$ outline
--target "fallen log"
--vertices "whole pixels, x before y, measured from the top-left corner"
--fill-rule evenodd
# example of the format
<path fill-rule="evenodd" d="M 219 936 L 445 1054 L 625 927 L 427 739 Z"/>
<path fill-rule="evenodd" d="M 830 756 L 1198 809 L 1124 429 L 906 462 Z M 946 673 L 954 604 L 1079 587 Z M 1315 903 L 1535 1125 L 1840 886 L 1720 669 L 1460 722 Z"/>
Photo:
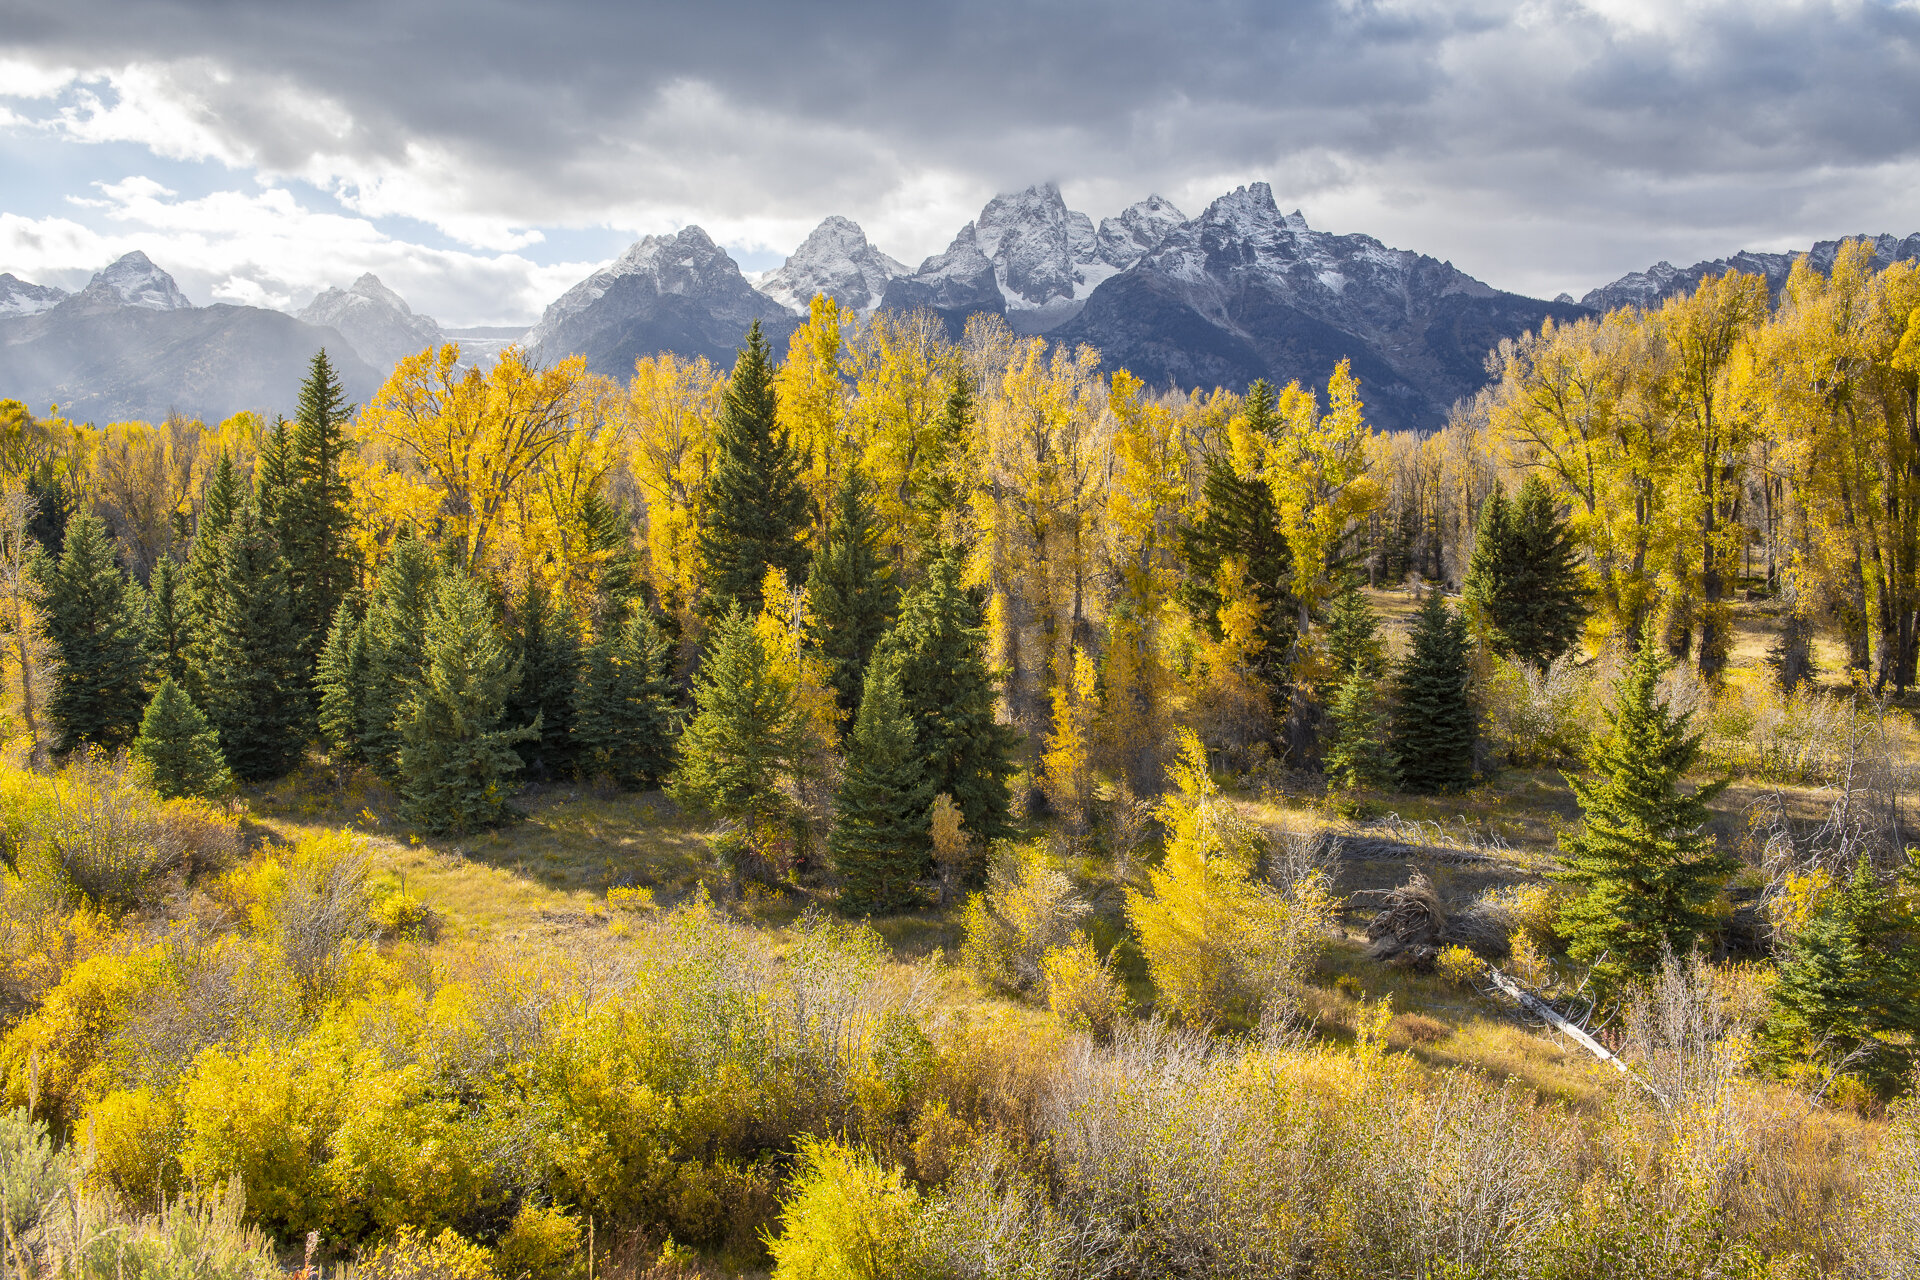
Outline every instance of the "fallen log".
<path fill-rule="evenodd" d="M 1540 1018 L 1575 1041 L 1600 1060 L 1610 1065 L 1621 1074 L 1630 1074 L 1627 1065 L 1583 1030 L 1562 1016 L 1548 1004 L 1528 991 L 1512 978 L 1497 968 L 1489 966 L 1487 972 L 1495 987 L 1518 1003 L 1530 1013 Z"/>

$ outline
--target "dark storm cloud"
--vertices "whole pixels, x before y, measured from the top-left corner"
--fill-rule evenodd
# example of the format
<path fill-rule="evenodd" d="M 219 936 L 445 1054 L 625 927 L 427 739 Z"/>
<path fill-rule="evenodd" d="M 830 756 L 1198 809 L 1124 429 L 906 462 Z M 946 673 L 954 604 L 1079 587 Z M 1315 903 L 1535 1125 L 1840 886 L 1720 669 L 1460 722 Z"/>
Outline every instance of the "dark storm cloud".
<path fill-rule="evenodd" d="M 1912 3 L 1686 4 L 1648 0 L 1435 2 L 1145 3 L 762 3 L 656 6 L 479 2 L 292 4 L 11 0 L 1 44 L 44 64 L 99 68 L 171 63 L 208 121 L 267 171 L 311 172 L 319 156 L 351 188 L 351 162 L 404 171 L 423 144 L 453 159 L 468 212 L 530 224 L 594 221 L 613 209 L 682 207 L 737 219 L 869 209 L 931 171 L 989 192 L 1049 175 L 1118 201 L 1229 175 L 1267 174 L 1283 193 L 1423 213 L 1438 239 L 1469 255 L 1487 225 L 1535 218 L 1629 240 L 1667 233 L 1785 235 L 1830 209 L 1851 181 L 1915 160 L 1920 137 L 1920 9 Z M 333 118 L 293 109 L 277 87 L 342 107 Z"/>

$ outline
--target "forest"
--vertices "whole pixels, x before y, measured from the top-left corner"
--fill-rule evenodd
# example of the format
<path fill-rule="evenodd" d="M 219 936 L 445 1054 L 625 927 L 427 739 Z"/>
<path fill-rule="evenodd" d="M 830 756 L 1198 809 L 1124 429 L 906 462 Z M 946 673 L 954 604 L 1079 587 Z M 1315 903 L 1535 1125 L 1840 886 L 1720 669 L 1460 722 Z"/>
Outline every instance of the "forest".
<path fill-rule="evenodd" d="M 957 341 L 927 312 L 855 314 L 820 296 L 783 353 L 751 329 L 731 370 L 661 353 L 622 383 L 511 350 L 476 368 L 450 343 L 404 358 L 368 404 L 350 405 L 320 351 L 291 418 L 86 424 L 0 400 L 0 934 L 0 1277 L 779 1277 L 1920 1277 L 1920 863 L 1904 827 L 1920 756 L 1920 267 L 1876 267 L 1862 242 L 1822 275 L 1803 261 L 1776 298 L 1761 277 L 1726 273 L 1658 306 L 1546 327 L 1488 353 L 1489 386 L 1433 435 L 1376 433 L 1345 363 L 1323 385 L 1171 391 L 980 315 Z"/>

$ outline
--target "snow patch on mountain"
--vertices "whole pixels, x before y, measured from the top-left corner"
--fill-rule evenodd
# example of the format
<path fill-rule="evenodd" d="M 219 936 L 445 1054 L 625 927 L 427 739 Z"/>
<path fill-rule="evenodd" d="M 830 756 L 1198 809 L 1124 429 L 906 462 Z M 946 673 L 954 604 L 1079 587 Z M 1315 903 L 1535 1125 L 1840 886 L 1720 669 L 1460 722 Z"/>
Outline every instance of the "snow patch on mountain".
<path fill-rule="evenodd" d="M 1841 248 L 1852 240 L 1868 240 L 1873 246 L 1873 266 L 1878 271 L 1896 262 L 1920 260 L 1920 233 L 1901 237 L 1883 234 L 1817 242 L 1809 250 L 1792 252 L 1740 251 L 1726 258 L 1699 262 L 1687 268 L 1676 268 L 1664 260 L 1642 272 L 1632 272 L 1586 293 L 1580 305 L 1602 312 L 1629 306 L 1648 308 L 1669 297 L 1693 292 L 1704 280 L 1735 271 L 1764 276 L 1775 294 L 1784 286 L 1796 261 L 1805 255 L 1814 269 L 1824 274 L 1830 272 Z"/>
<path fill-rule="evenodd" d="M 806 314 L 815 295 L 825 294 L 842 306 L 866 313 L 879 306 L 889 281 L 909 274 L 908 268 L 871 245 L 859 225 L 844 217 L 830 216 L 816 228 L 782 266 L 752 281 L 758 290 L 795 313 Z"/>
<path fill-rule="evenodd" d="M 577 283 L 547 308 L 539 323 L 527 334 L 526 346 L 537 351 L 556 342 L 574 321 L 585 315 L 617 283 L 630 280 L 645 282 L 653 295 L 676 295 L 696 299 L 717 295 L 732 303 L 738 293 L 752 293 L 734 260 L 697 225 L 690 225 L 674 235 L 650 235 L 630 246 L 617 260 Z"/>
<path fill-rule="evenodd" d="M 1118 215 L 1101 220 L 1097 233 L 1100 258 L 1106 263 L 1119 270 L 1126 270 L 1156 248 L 1171 230 L 1186 221 L 1185 215 L 1169 201 L 1156 194 L 1131 206 Z"/>
<path fill-rule="evenodd" d="M 9 273 L 0 273 L 0 317 L 27 316 L 36 314 L 50 309 L 69 296 L 66 291 L 52 286 L 44 286 L 21 280 Z"/>

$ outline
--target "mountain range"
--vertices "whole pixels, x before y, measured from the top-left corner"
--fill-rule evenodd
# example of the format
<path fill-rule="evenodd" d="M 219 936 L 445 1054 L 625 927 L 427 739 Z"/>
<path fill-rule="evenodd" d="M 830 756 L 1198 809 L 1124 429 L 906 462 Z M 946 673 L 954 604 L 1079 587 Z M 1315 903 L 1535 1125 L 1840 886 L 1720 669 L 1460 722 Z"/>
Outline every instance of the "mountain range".
<path fill-rule="evenodd" d="M 447 338 L 462 341 L 464 359 L 485 361 L 516 339 L 544 362 L 579 354 L 595 372 L 625 378 L 637 357 L 668 350 L 730 366 L 746 326 L 757 318 L 778 351 L 819 293 L 854 311 L 928 308 L 957 336 L 974 313 L 1001 315 L 1016 332 L 1095 346 L 1109 368 L 1127 368 L 1157 386 L 1242 388 L 1256 378 L 1321 386 L 1339 360 L 1350 359 L 1375 426 L 1428 431 L 1443 424 L 1453 404 L 1484 386 L 1487 349 L 1552 317 L 1564 321 L 1625 305 L 1649 306 L 1730 269 L 1761 273 L 1777 291 L 1799 254 L 1749 251 L 1679 269 L 1662 262 L 1586 293 L 1545 302 L 1496 289 L 1442 261 L 1361 235 L 1314 230 L 1299 212 L 1282 213 L 1264 182 L 1234 189 L 1191 218 L 1157 195 L 1099 222 L 1068 208 L 1053 183 L 997 196 L 939 252 L 910 269 L 872 245 L 856 222 L 826 218 L 778 269 L 751 277 L 697 225 L 643 239 L 560 295 L 531 329 L 444 330 L 371 275 L 321 293 L 295 316 L 246 306 L 193 307 L 166 273 L 136 252 L 105 268 L 77 295 L 0 274 L 0 396 L 59 403 L 72 418 L 158 418 L 170 409 L 213 418 L 244 407 L 286 411 L 313 349 L 328 347 L 353 398 L 364 401 L 400 357 Z M 1920 235 L 1873 237 L 1878 264 L 1920 258 Z M 1841 242 L 1824 240 L 1808 251 L 1816 268 L 1829 269 Z"/>

